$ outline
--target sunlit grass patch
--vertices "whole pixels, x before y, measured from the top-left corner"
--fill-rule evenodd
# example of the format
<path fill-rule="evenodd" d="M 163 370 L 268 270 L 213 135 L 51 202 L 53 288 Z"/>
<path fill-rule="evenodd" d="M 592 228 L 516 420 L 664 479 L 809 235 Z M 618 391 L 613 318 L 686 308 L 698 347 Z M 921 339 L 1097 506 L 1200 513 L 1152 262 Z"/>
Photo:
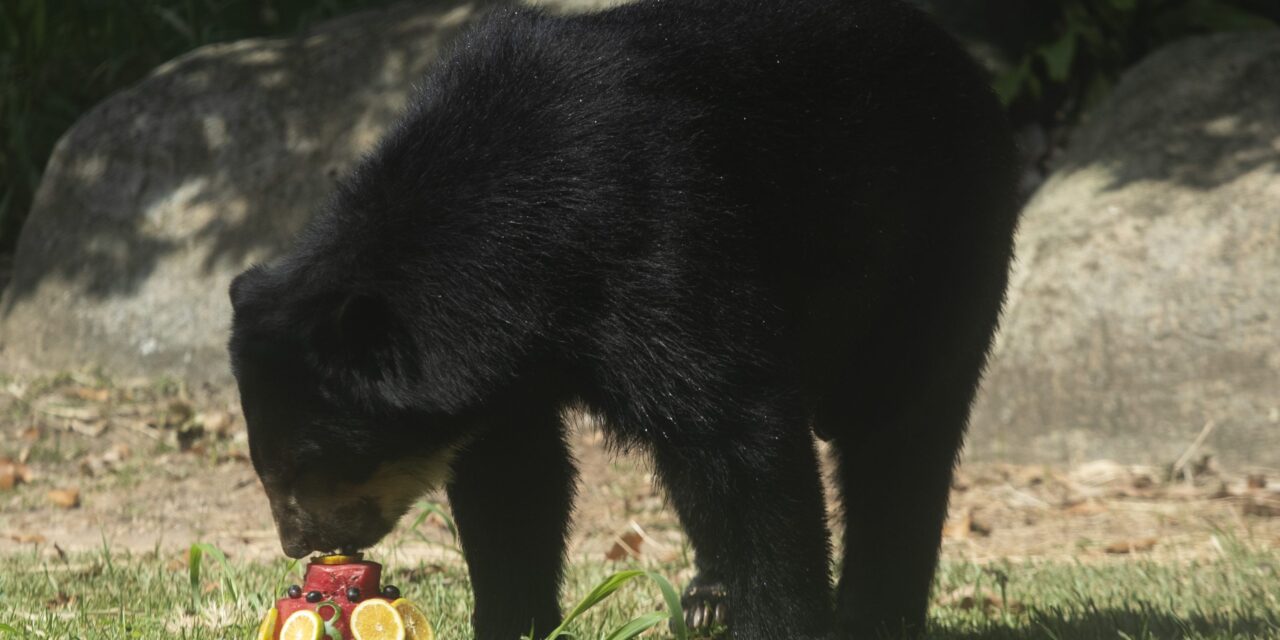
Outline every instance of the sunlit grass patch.
<path fill-rule="evenodd" d="M 981 565 L 947 562 L 940 571 L 932 615 L 934 637 L 947 639 L 1080 638 L 1153 639 L 1182 638 L 1205 640 L 1280 637 L 1280 552 L 1229 544 L 1219 560 L 1191 562 L 1128 560 L 1099 563 L 1017 563 Z M 199 572 L 193 575 L 191 554 L 119 554 L 105 548 L 96 553 L 77 554 L 61 559 L 42 550 L 5 557 L 0 589 L 0 637 L 85 638 L 166 638 L 217 639 L 249 637 L 258 621 L 288 584 L 301 581 L 301 566 L 285 562 L 217 562 L 203 549 Z M 388 564 L 383 582 L 396 584 L 427 613 L 442 640 L 470 638 L 471 593 L 461 558 L 443 563 Z M 623 574 L 634 579 L 586 608 L 562 630 L 577 638 L 602 640 L 639 618 L 649 629 L 644 637 L 672 637 L 665 620 L 668 603 L 659 585 L 637 573 Z M 570 567 L 563 599 L 566 613 L 625 564 L 579 561 Z M 683 562 L 651 567 L 656 574 L 672 577 L 686 569 Z"/>

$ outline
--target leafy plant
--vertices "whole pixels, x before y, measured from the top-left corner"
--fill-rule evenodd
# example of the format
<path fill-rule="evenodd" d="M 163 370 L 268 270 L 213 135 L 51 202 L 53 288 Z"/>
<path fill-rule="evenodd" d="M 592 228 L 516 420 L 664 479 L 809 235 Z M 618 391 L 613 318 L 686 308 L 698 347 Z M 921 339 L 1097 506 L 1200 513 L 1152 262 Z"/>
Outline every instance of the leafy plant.
<path fill-rule="evenodd" d="M 225 555 L 218 548 L 208 543 L 193 543 L 188 550 L 188 574 L 191 591 L 191 606 L 193 610 L 197 608 L 202 588 L 201 583 L 203 560 L 206 556 L 213 558 L 220 566 L 222 583 L 227 590 L 232 601 L 238 601 L 240 597 L 240 591 L 233 571 Z"/>
<path fill-rule="evenodd" d="M 546 636 L 544 640 L 553 640 L 570 635 L 566 630 L 569 624 L 589 610 L 602 602 L 625 584 L 639 577 L 648 577 L 658 585 L 663 594 L 668 611 L 649 613 L 630 620 L 612 631 L 606 636 L 606 640 L 628 640 L 635 637 L 666 620 L 670 620 L 673 634 L 677 640 L 688 640 L 688 631 L 683 619 L 683 613 L 677 593 L 670 583 L 658 573 L 641 570 L 627 570 L 612 574 L 601 582 L 568 613 L 560 625 Z"/>
<path fill-rule="evenodd" d="M 1014 64 L 994 80 L 995 89 L 1019 121 L 1037 121 L 1048 124 L 1073 120 L 1104 96 L 1124 70 L 1160 46 L 1190 35 L 1236 30 L 1274 28 L 1280 13 L 1280 5 L 1271 6 L 1251 0 L 1052 0 L 1056 15 L 1036 37 L 1030 39 L 1014 57 Z"/>

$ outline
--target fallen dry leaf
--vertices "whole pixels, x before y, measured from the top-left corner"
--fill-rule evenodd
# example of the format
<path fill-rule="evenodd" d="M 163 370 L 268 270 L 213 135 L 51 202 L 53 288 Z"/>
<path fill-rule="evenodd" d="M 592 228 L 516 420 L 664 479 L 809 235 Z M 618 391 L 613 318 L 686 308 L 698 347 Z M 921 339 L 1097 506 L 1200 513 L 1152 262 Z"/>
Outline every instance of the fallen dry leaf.
<path fill-rule="evenodd" d="M 65 509 L 73 509 L 80 506 L 80 495 L 79 488 L 71 488 L 50 490 L 47 495 L 48 499 L 56 506 Z"/>
<path fill-rule="evenodd" d="M 209 412 L 203 412 L 195 415 L 194 422 L 202 426 L 204 430 L 221 440 L 226 439 L 230 436 L 234 422 L 233 418 L 227 411 L 213 411 Z"/>
<path fill-rule="evenodd" d="M 1012 599 L 1005 600 L 993 591 L 986 589 L 979 589 L 972 585 L 966 585 L 957 588 L 940 598 L 938 602 L 940 606 L 965 610 L 979 609 L 989 615 L 998 611 L 1003 610 L 1016 614 L 1024 610 L 1024 605 L 1019 601 Z"/>
<path fill-rule="evenodd" d="M 86 475 L 92 476 L 115 471 L 131 454 L 129 447 L 121 443 L 117 443 L 101 454 L 85 456 L 80 462 L 80 471 Z"/>
<path fill-rule="evenodd" d="M 37 534 L 10 534 L 10 539 L 20 544 L 25 544 L 29 543 L 34 544 L 44 544 L 47 540 L 43 535 Z"/>
<path fill-rule="evenodd" d="M 1244 515 L 1268 518 L 1280 517 L 1280 495 L 1269 495 L 1255 496 L 1251 495 L 1246 498 L 1242 506 L 1242 510 Z"/>
<path fill-rule="evenodd" d="M 19 432 L 19 439 L 30 444 L 37 441 L 42 437 L 42 430 L 37 426 L 31 426 Z"/>
<path fill-rule="evenodd" d="M 111 397 L 111 393 L 109 389 L 105 389 L 86 387 L 74 387 L 65 394 L 68 396 L 92 402 L 103 403 L 108 401 Z"/>
<path fill-rule="evenodd" d="M 59 591 L 55 597 L 47 601 L 46 602 L 46 608 L 51 610 L 61 608 L 72 604 L 75 600 L 74 596 L 69 596 L 66 592 Z"/>
<path fill-rule="evenodd" d="M 7 458 L 0 458 L 0 490 L 9 490 L 20 484 L 30 482 L 32 475 L 29 467 L 23 463 L 17 462 Z"/>
<path fill-rule="evenodd" d="M 1104 551 L 1108 554 L 1125 554 L 1149 551 L 1155 547 L 1158 543 L 1157 538 L 1146 538 L 1138 540 L 1114 542 L 1105 547 Z"/>
<path fill-rule="evenodd" d="M 643 538 L 637 531 L 628 531 L 623 533 L 606 554 L 606 559 L 612 561 L 617 561 L 631 555 L 638 556 L 643 542 Z"/>
<path fill-rule="evenodd" d="M 68 429 L 76 433 L 87 437 L 96 438 L 102 435 L 108 429 L 108 422 L 104 419 L 90 421 L 72 420 L 65 421 Z"/>
<path fill-rule="evenodd" d="M 984 518 L 978 515 L 978 509 L 966 509 L 963 514 L 954 516 L 946 521 L 943 531 L 944 538 L 961 540 L 970 538 L 971 536 L 986 537 L 990 536 L 993 530 L 992 525 Z"/>
<path fill-rule="evenodd" d="M 970 532 L 979 537 L 989 537 L 993 531 L 994 528 L 988 520 L 980 515 L 977 511 L 971 510 L 969 517 L 969 528 Z"/>
<path fill-rule="evenodd" d="M 76 420 L 86 422 L 98 420 L 102 416 L 100 411 L 97 407 L 75 406 L 51 405 L 38 408 L 40 413 L 55 418 L 66 420 Z"/>
<path fill-rule="evenodd" d="M 74 598 L 73 598 L 64 592 L 59 591 L 55 597 L 46 601 L 45 605 L 47 609 L 52 610 L 64 607 L 73 602 Z"/>
<path fill-rule="evenodd" d="M 1267 488 L 1267 479 L 1265 475 L 1260 473 L 1249 474 L 1246 481 L 1248 490 L 1261 490 Z"/>
<path fill-rule="evenodd" d="M 185 571 L 189 562 L 189 552 L 183 551 L 170 559 L 166 564 L 166 569 L 171 572 L 178 571 Z"/>
<path fill-rule="evenodd" d="M 1094 500 L 1079 500 L 1070 502 L 1063 504 L 1063 512 L 1075 516 L 1093 515 L 1107 512 L 1108 510 L 1104 505 Z"/>

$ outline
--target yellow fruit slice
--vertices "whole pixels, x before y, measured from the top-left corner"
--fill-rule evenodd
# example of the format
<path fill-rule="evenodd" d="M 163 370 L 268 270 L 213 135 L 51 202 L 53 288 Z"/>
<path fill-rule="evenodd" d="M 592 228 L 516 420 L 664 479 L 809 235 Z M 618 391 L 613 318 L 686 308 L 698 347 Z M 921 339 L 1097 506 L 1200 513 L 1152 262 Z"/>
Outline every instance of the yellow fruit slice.
<path fill-rule="evenodd" d="M 313 562 L 325 565 L 338 565 L 358 562 L 363 559 L 363 553 L 356 553 L 352 554 L 337 554 L 323 555 L 315 557 Z"/>
<path fill-rule="evenodd" d="M 428 620 L 419 608 L 406 598 L 399 598 L 391 603 L 392 607 L 401 615 L 406 631 L 405 640 L 434 640 L 434 632 Z"/>
<path fill-rule="evenodd" d="M 378 598 L 364 600 L 353 610 L 350 620 L 350 627 L 355 640 L 405 640 L 406 635 L 404 622 L 397 610 L 386 600 Z"/>
<path fill-rule="evenodd" d="M 297 610 L 287 618 L 282 628 L 279 640 L 320 640 L 323 623 L 321 618 L 316 612 L 308 610 Z"/>
<path fill-rule="evenodd" d="M 274 640 L 274 636 L 275 628 L 278 617 L 278 610 L 274 607 L 270 608 L 260 625 L 255 640 Z"/>

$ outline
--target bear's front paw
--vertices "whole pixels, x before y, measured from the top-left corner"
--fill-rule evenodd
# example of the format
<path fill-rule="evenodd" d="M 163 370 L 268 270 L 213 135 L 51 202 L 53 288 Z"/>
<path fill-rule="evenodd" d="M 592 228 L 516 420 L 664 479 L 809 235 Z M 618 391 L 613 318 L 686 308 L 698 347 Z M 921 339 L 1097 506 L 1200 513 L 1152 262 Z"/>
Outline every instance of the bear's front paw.
<path fill-rule="evenodd" d="M 727 589 L 722 582 L 699 574 L 690 583 L 682 595 L 681 602 L 684 613 L 684 620 L 691 634 L 697 637 L 710 637 L 726 631 L 729 623 L 729 609 Z"/>

